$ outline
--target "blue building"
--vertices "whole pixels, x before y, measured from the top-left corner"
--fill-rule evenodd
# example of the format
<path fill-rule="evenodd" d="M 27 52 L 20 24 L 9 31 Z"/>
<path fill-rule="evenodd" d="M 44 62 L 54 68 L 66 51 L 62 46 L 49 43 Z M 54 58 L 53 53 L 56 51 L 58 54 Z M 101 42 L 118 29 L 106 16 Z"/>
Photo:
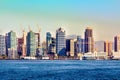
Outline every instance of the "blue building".
<path fill-rule="evenodd" d="M 47 53 L 50 53 L 50 44 L 52 43 L 52 39 L 51 34 L 52 33 L 48 32 L 46 34 L 46 45 Z"/>
<path fill-rule="evenodd" d="M 35 33 L 33 31 L 29 31 L 27 35 L 27 47 L 26 45 L 27 49 L 27 56 L 34 57 L 36 56 L 36 47 L 37 43 L 36 45 Z"/>
<path fill-rule="evenodd" d="M 81 46 L 82 48 L 81 44 L 82 44 L 81 40 L 81 36 L 77 36 L 77 53 L 81 53 Z"/>
<path fill-rule="evenodd" d="M 85 53 L 85 39 L 81 39 L 81 53 Z"/>
<path fill-rule="evenodd" d="M 6 45 L 5 40 L 5 36 L 1 35 L 0 36 L 0 55 L 5 55 L 6 53 Z"/>
<path fill-rule="evenodd" d="M 59 28 L 56 32 L 56 53 L 60 56 L 66 56 L 66 45 L 65 32 L 62 28 Z"/>

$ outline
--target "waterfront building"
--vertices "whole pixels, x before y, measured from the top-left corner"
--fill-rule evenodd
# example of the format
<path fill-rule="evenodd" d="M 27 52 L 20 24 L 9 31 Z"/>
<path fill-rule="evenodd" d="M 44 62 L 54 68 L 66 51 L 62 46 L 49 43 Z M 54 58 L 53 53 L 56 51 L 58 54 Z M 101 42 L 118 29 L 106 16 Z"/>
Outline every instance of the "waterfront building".
<path fill-rule="evenodd" d="M 34 57 L 36 56 L 36 44 L 35 33 L 34 32 L 30 30 L 27 35 L 27 47 L 26 45 L 27 49 L 27 56 Z"/>
<path fill-rule="evenodd" d="M 95 41 L 94 47 L 97 52 L 104 52 L 104 41 Z"/>
<path fill-rule="evenodd" d="M 66 42 L 66 50 L 67 56 L 69 56 L 74 57 L 75 55 L 75 45 L 74 47 L 75 43 L 75 40 L 73 39 L 67 39 Z"/>
<path fill-rule="evenodd" d="M 86 31 L 85 29 L 85 53 L 90 52 L 94 52 L 94 44 L 93 31 L 90 27 L 87 27 Z"/>
<path fill-rule="evenodd" d="M 17 46 L 17 37 L 15 32 L 11 31 L 8 33 L 7 34 L 6 38 L 7 36 L 6 40 L 7 39 L 6 41 L 8 42 L 6 42 L 7 44 L 6 50 L 7 49 L 6 51 L 8 55 L 8 58 L 11 59 L 18 59 Z"/>
<path fill-rule="evenodd" d="M 35 36 L 36 46 L 36 56 L 38 57 L 43 55 L 42 46 L 41 48 L 40 39 L 40 32 L 36 33 L 35 32 Z"/>
<path fill-rule="evenodd" d="M 17 49 L 18 55 L 21 56 L 22 56 L 22 48 L 23 42 L 23 38 L 18 38 L 17 41 L 18 41 L 17 45 L 18 43 Z"/>
<path fill-rule="evenodd" d="M 49 49 L 50 54 L 55 54 L 56 52 L 56 40 L 53 36 L 51 39 L 51 43 Z"/>
<path fill-rule="evenodd" d="M 50 45 L 52 42 L 52 37 L 50 32 L 47 32 L 46 35 L 46 47 L 48 55 L 50 52 Z"/>
<path fill-rule="evenodd" d="M 120 61 L 120 52 L 114 52 L 113 50 L 112 54 L 113 58 L 111 59 L 119 59 Z"/>
<path fill-rule="evenodd" d="M 105 41 L 104 44 L 104 52 L 108 53 L 107 54 L 107 56 L 112 56 L 112 42 L 110 41 Z"/>
<path fill-rule="evenodd" d="M 5 36 L 4 35 L 0 35 L 0 55 L 6 55 L 6 49 Z"/>
<path fill-rule="evenodd" d="M 26 55 L 26 43 L 27 45 L 26 41 L 27 43 L 26 36 L 27 38 L 27 34 L 23 29 L 23 34 L 22 41 L 23 39 L 22 48 L 22 56 L 25 57 Z"/>
<path fill-rule="evenodd" d="M 60 56 L 66 56 L 66 43 L 65 34 L 65 30 L 64 30 L 61 28 L 59 28 L 56 32 L 56 53 Z"/>
<path fill-rule="evenodd" d="M 115 36 L 114 39 L 114 50 L 115 52 L 119 52 L 120 50 L 120 36 Z"/>
<path fill-rule="evenodd" d="M 82 45 L 81 36 L 77 36 L 77 53 L 81 53 L 82 51 Z"/>
<path fill-rule="evenodd" d="M 85 51 L 85 39 L 81 39 L 81 53 L 83 53 L 84 55 Z"/>
<path fill-rule="evenodd" d="M 43 40 L 42 44 L 43 56 L 46 56 L 47 55 L 46 48 L 46 42 L 44 41 Z"/>

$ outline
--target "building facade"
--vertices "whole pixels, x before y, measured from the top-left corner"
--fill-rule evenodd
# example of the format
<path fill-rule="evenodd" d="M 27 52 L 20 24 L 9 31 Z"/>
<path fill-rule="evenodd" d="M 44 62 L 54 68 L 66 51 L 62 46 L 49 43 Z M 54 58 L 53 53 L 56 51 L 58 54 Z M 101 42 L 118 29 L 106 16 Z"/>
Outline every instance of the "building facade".
<path fill-rule="evenodd" d="M 0 35 L 0 55 L 6 55 L 6 49 L 5 36 L 4 35 Z"/>
<path fill-rule="evenodd" d="M 94 44 L 95 51 L 100 52 L 104 52 L 104 41 L 95 41 L 95 46 Z"/>
<path fill-rule="evenodd" d="M 56 32 L 56 53 L 60 56 L 66 56 L 66 45 L 65 32 L 62 28 L 59 28 Z"/>
<path fill-rule="evenodd" d="M 85 53 L 90 52 L 94 52 L 94 44 L 93 31 L 90 27 L 87 27 L 86 31 L 85 29 Z"/>
<path fill-rule="evenodd" d="M 24 58 L 27 54 L 26 53 L 26 49 L 27 41 L 26 40 L 27 34 L 24 30 L 23 32 L 23 35 L 22 40 L 23 38 L 22 50 L 22 55 Z"/>
<path fill-rule="evenodd" d="M 75 45 L 74 47 L 75 43 L 74 39 L 67 39 L 66 42 L 66 50 L 67 56 L 75 57 L 73 56 L 75 56 Z"/>
<path fill-rule="evenodd" d="M 31 57 L 35 57 L 36 55 L 36 47 L 37 43 L 36 45 L 35 33 L 33 31 L 29 31 L 27 35 L 27 47 L 26 45 L 27 49 L 27 56 Z"/>
<path fill-rule="evenodd" d="M 105 41 L 104 44 L 104 52 L 108 53 L 106 55 L 108 56 L 112 56 L 112 42 L 110 41 Z"/>
<path fill-rule="evenodd" d="M 17 47 L 17 37 L 15 32 L 11 31 L 8 33 L 7 34 L 6 38 L 7 36 L 6 40 L 7 39 L 6 41 L 8 42 L 6 42 L 7 46 L 6 51 L 9 59 L 17 59 L 18 58 Z"/>
<path fill-rule="evenodd" d="M 50 32 L 47 32 L 46 35 L 46 47 L 48 55 L 50 52 L 50 45 L 52 42 L 52 37 Z"/>
<path fill-rule="evenodd" d="M 120 50 L 120 36 L 115 36 L 114 39 L 114 50 L 115 52 L 119 52 Z"/>

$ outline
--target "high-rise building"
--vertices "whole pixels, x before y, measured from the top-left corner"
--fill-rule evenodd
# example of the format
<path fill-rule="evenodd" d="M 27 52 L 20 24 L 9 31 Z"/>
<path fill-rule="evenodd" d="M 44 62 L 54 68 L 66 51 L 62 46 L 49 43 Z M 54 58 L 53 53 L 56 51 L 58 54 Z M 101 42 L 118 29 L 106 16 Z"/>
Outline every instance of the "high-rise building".
<path fill-rule="evenodd" d="M 36 45 L 35 33 L 34 32 L 30 30 L 27 35 L 27 56 L 34 57 L 36 56 L 36 47 L 37 43 Z"/>
<path fill-rule="evenodd" d="M 17 42 L 18 41 L 17 51 L 19 56 L 22 56 L 22 48 L 23 42 L 23 38 L 18 38 Z"/>
<path fill-rule="evenodd" d="M 66 48 L 67 56 L 70 56 L 74 57 L 75 55 L 75 45 L 74 47 L 75 43 L 74 39 L 67 39 L 66 42 Z"/>
<path fill-rule="evenodd" d="M 4 35 L 0 35 L 0 55 L 6 55 L 6 49 L 5 36 Z"/>
<path fill-rule="evenodd" d="M 42 45 L 43 55 L 47 56 L 45 55 L 47 55 L 46 50 L 46 42 L 44 41 L 43 40 Z"/>
<path fill-rule="evenodd" d="M 51 43 L 49 48 L 49 52 L 52 54 L 55 54 L 56 52 L 56 39 L 52 37 L 51 39 Z"/>
<path fill-rule="evenodd" d="M 66 45 L 65 32 L 62 28 L 59 28 L 56 32 L 56 53 L 60 56 L 66 56 Z"/>
<path fill-rule="evenodd" d="M 115 52 L 119 52 L 120 50 L 120 36 L 115 36 L 114 39 L 114 50 Z"/>
<path fill-rule="evenodd" d="M 6 39 L 7 43 L 6 41 L 7 47 L 7 51 L 6 51 L 8 55 L 8 58 L 11 59 L 17 59 L 18 58 L 17 47 L 17 40 L 16 33 L 12 31 L 10 31 L 7 35 L 6 37 L 7 41 Z"/>
<path fill-rule="evenodd" d="M 41 48 L 40 39 L 40 32 L 36 33 L 35 34 L 36 47 L 37 48 L 36 51 L 36 56 L 38 57 L 43 55 L 42 46 Z"/>
<path fill-rule="evenodd" d="M 110 41 L 105 41 L 104 44 L 104 52 L 108 53 L 107 54 L 107 56 L 112 56 L 112 42 Z"/>
<path fill-rule="evenodd" d="M 85 53 L 85 39 L 81 39 L 81 52 L 84 53 Z"/>
<path fill-rule="evenodd" d="M 88 28 L 85 30 L 85 53 L 90 52 L 94 52 L 94 42 L 93 35 L 93 31 L 90 27 L 86 27 Z"/>
<path fill-rule="evenodd" d="M 22 41 L 23 39 L 22 48 L 22 56 L 25 57 L 26 55 L 26 41 L 27 43 L 26 38 L 27 34 L 24 30 L 23 32 L 23 36 Z"/>
<path fill-rule="evenodd" d="M 50 52 L 50 45 L 52 42 L 52 37 L 50 32 L 47 32 L 46 35 L 46 47 L 48 55 Z"/>
<path fill-rule="evenodd" d="M 81 43 L 82 45 L 81 36 L 77 36 L 77 53 L 81 53 L 82 52 L 81 47 L 82 49 Z"/>

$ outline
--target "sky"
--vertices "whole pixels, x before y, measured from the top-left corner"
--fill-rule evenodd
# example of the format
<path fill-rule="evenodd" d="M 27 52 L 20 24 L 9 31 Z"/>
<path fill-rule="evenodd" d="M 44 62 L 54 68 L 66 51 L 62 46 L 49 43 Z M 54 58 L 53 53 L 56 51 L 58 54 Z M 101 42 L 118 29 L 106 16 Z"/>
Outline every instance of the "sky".
<path fill-rule="evenodd" d="M 30 29 L 36 32 L 38 31 L 37 23 L 41 29 L 41 37 L 44 41 L 45 39 L 46 32 L 51 32 L 55 37 L 56 30 L 60 27 L 64 28 L 66 32 L 66 35 L 74 35 L 72 34 L 81 35 L 84 39 L 84 32 L 87 27 L 92 27 L 93 29 L 93 31 L 94 37 L 96 41 L 101 40 L 113 40 L 113 37 L 120 34 L 120 0 L 0 0 L 0 33 L 3 34 L 4 34 L 12 30 L 16 32 L 18 37 L 21 37 L 22 35 L 22 30 L 25 29 L 28 33 L 29 29 L 28 26 L 30 26 Z"/>

